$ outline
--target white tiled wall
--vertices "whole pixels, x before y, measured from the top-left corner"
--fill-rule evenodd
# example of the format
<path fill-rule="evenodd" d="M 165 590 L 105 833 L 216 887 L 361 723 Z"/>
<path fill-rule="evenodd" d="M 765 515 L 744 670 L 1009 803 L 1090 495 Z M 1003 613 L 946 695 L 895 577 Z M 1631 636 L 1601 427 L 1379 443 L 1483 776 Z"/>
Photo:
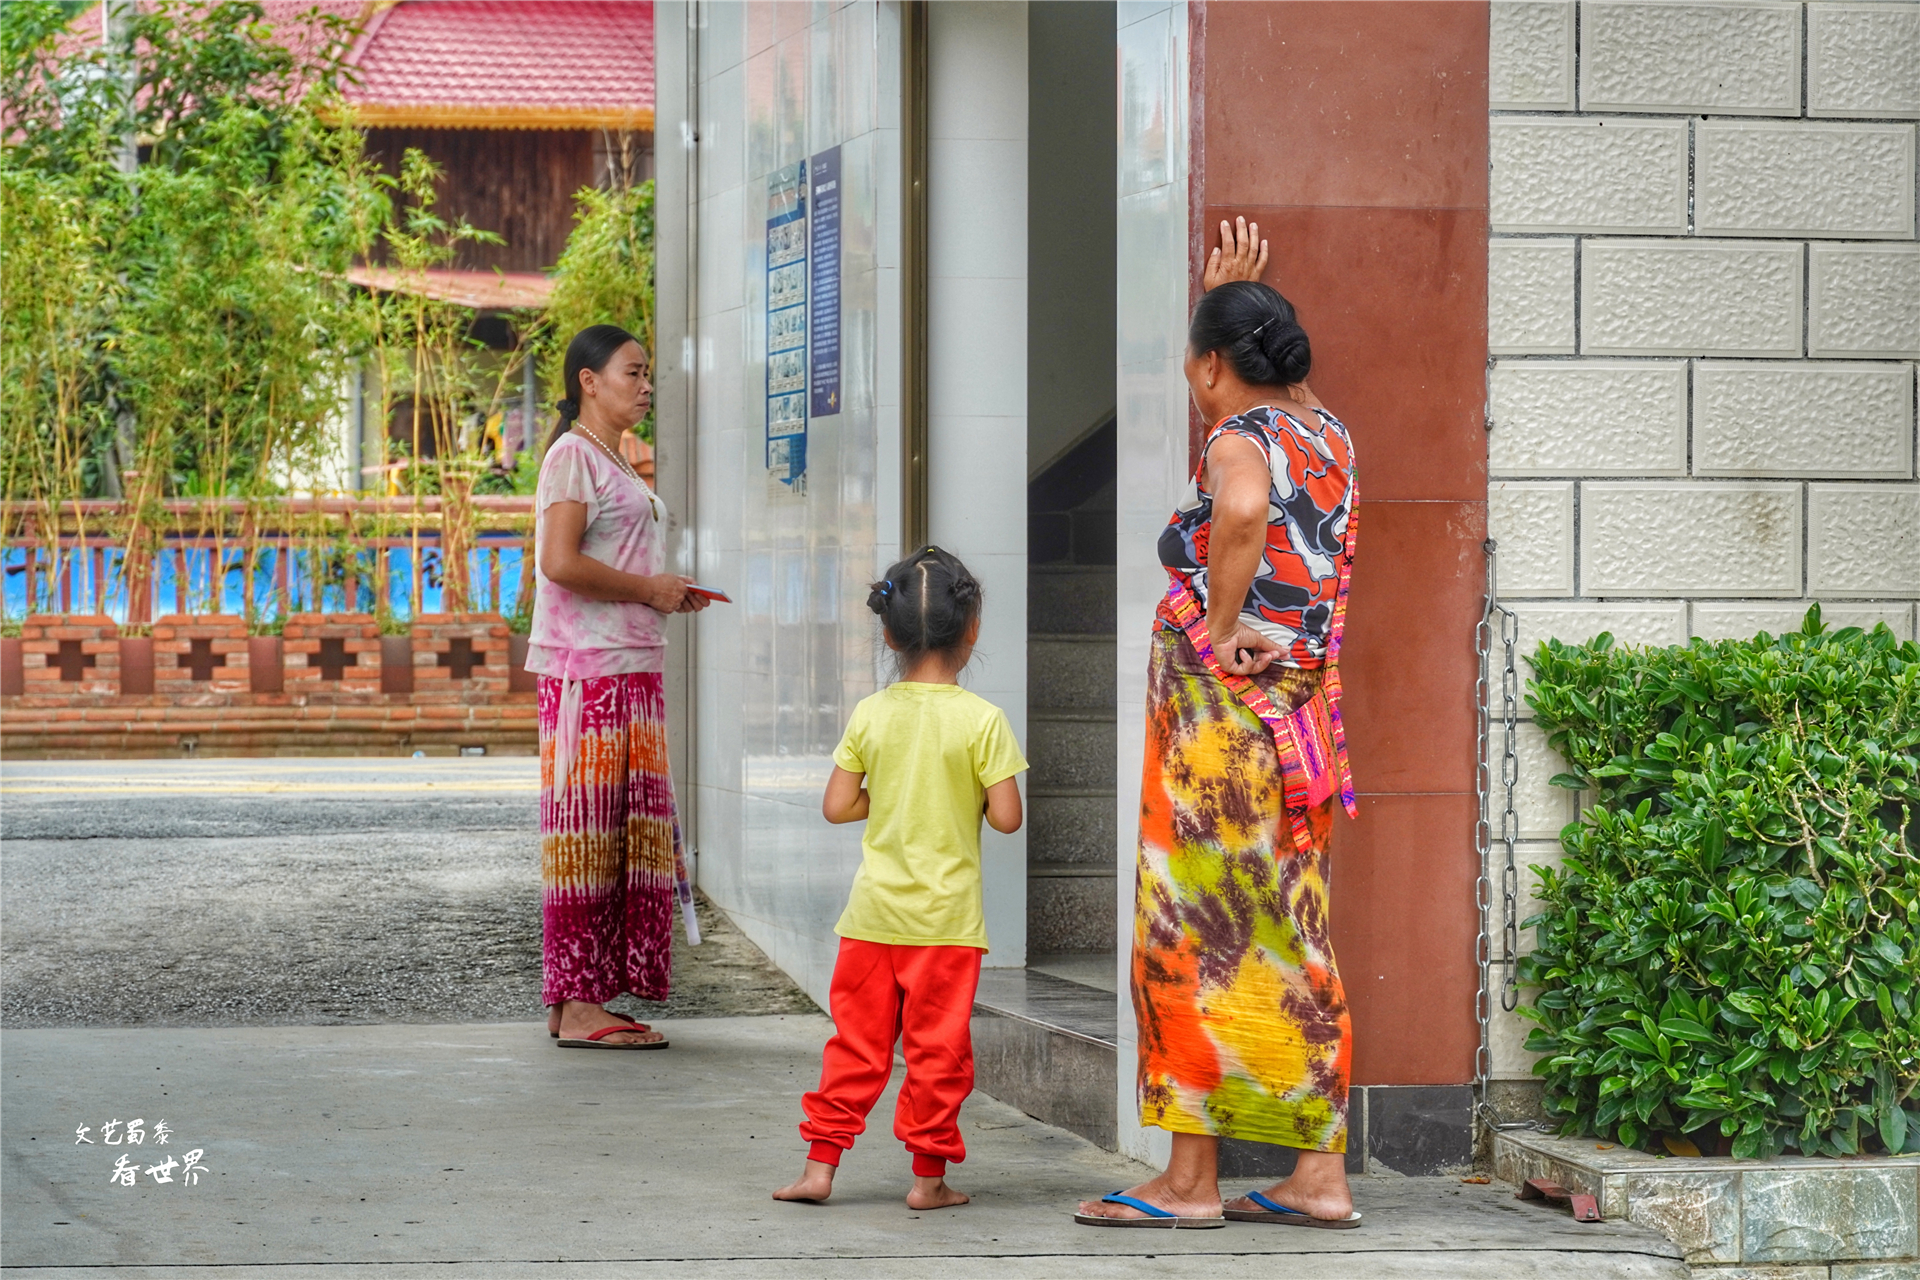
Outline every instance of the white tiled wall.
<path fill-rule="evenodd" d="M 860 859 L 859 826 L 831 827 L 818 814 L 832 749 L 855 702 L 876 687 L 877 657 L 866 585 L 897 551 L 898 507 L 898 59 L 897 8 L 869 0 L 831 6 L 703 1 L 693 6 L 698 53 L 699 154 L 697 300 L 689 322 L 694 390 L 694 574 L 731 592 L 736 602 L 699 615 L 690 638 L 696 748 L 691 811 L 700 885 L 769 956 L 824 1005 L 837 941 L 832 932 Z M 768 480 L 764 462 L 766 180 L 774 171 L 837 144 L 842 147 L 842 413 L 811 422 L 805 494 Z"/>
<path fill-rule="evenodd" d="M 929 537 L 960 556 L 982 581 L 985 597 L 981 637 L 964 684 L 1005 711 L 1019 741 L 1026 743 L 1027 214 L 1028 26 L 1025 0 L 980 0 L 929 7 Z M 1026 831 L 1009 836 L 982 829 L 985 906 L 992 948 L 987 965 L 1014 968 L 1025 964 Z"/>
<path fill-rule="evenodd" d="M 1910 0 L 1583 0 L 1493 0 L 1491 45 L 1490 510 L 1503 600 L 1519 614 L 1523 653 L 1547 636 L 1576 642 L 1608 629 L 1623 643 L 1667 644 L 1791 629 L 1817 598 L 1830 625 L 1887 625 L 1912 638 L 1920 589 L 1920 489 L 1915 470 L 1915 364 L 1920 355 L 1920 244 L 1915 244 L 1915 131 L 1920 112 L 1920 4 Z M 1522 731 L 1520 808 L 1528 850 L 1551 856 L 1553 828 L 1572 814 L 1572 794 L 1544 786 L 1560 762 L 1530 727 Z M 1525 1077 L 1524 1030 L 1500 1019 L 1494 1037 L 1496 1075 Z"/>
<path fill-rule="evenodd" d="M 1143 760 L 1148 636 L 1164 580 L 1155 552 L 1157 537 L 1187 480 L 1188 393 L 1182 371 L 1188 296 L 1188 12 L 1185 0 L 1129 0 L 1117 6 L 1119 65 L 1117 288 L 1118 405 L 1117 414 L 1117 691 L 1118 727 L 1117 810 L 1118 1062 L 1117 1116 L 1120 1151 L 1164 1168 L 1170 1149 L 1169 1133 L 1139 1127 L 1133 1063 L 1137 1056 L 1137 1038 L 1129 992 L 1140 777 Z"/>

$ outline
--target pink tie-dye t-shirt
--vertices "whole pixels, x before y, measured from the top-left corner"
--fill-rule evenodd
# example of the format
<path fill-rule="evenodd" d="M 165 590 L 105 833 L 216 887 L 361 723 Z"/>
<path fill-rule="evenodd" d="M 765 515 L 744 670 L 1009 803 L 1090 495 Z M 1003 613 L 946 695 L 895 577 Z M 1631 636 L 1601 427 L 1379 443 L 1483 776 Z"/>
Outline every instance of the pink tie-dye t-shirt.
<path fill-rule="evenodd" d="M 536 493 L 537 520 L 554 501 L 575 501 L 587 505 L 587 523 L 580 544 L 580 553 L 628 574 L 653 576 L 663 572 L 665 557 L 663 538 L 664 507 L 648 487 L 627 474 L 593 442 L 570 432 L 554 443 L 544 460 Z M 663 615 L 641 603 L 590 600 L 550 581 L 536 567 L 536 595 L 525 669 L 541 675 L 585 679 L 617 674 L 664 671 Z"/>

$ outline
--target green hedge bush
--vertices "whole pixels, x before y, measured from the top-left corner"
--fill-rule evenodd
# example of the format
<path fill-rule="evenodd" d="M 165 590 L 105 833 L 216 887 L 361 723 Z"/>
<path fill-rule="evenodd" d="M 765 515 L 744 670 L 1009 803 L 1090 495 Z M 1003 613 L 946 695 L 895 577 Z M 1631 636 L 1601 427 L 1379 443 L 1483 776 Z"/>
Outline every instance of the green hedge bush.
<path fill-rule="evenodd" d="M 1539 870 L 1537 948 L 1519 966 L 1534 1001 L 1521 1012 L 1538 1023 L 1527 1041 L 1563 1132 L 1596 1135 L 1636 1147 L 1685 1136 L 1703 1150 L 1750 1156 L 1920 1150 L 1920 918 L 1920 648 L 1885 629 L 1824 631 L 1816 605 L 1799 633 L 1661 649 L 1618 648 L 1608 635 L 1578 646 L 1545 641 L 1533 658 L 1528 704 L 1571 770 L 1553 782 L 1588 792 L 1593 805 L 1563 831 L 1564 866 Z"/>

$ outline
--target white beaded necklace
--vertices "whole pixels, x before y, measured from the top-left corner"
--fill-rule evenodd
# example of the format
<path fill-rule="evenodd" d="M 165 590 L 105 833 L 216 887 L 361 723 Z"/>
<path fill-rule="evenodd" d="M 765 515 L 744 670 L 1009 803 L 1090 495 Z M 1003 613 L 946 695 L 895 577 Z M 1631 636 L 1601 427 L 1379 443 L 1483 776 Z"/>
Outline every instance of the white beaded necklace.
<path fill-rule="evenodd" d="M 656 494 L 624 456 L 617 450 L 609 447 L 594 433 L 576 420 L 574 426 L 614 462 L 616 466 L 636 483 L 647 497 L 650 509 L 656 521 L 660 520 L 662 515 Z"/>

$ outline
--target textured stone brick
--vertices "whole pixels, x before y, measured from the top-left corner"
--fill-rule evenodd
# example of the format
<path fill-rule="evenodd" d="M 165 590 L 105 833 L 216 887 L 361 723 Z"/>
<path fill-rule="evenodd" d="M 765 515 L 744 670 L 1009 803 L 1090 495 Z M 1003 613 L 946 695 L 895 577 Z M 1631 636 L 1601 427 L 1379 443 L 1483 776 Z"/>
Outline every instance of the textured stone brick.
<path fill-rule="evenodd" d="M 1920 358 L 1920 246 L 1815 244 L 1810 247 L 1808 337 L 1809 355 L 1826 357 Z"/>
<path fill-rule="evenodd" d="M 1818 597 L 1920 599 L 1920 484 L 1878 485 L 1815 484 L 1809 487 L 1808 589 Z"/>
<path fill-rule="evenodd" d="M 1550 785 L 1551 778 L 1567 771 L 1566 761 L 1549 745 L 1545 734 L 1532 720 L 1518 722 L 1516 738 L 1517 776 L 1515 802 L 1519 839 L 1530 841 L 1556 841 L 1563 827 L 1577 816 L 1578 792 Z M 1504 806 L 1504 792 L 1499 783 L 1503 737 L 1497 730 L 1489 744 L 1490 766 L 1496 789 L 1493 811 L 1496 834 Z"/>
<path fill-rule="evenodd" d="M 1685 120 L 1583 119 L 1493 117 L 1490 129 L 1490 222 L 1495 231 L 1524 232 L 1580 231 L 1610 233 L 1684 234 L 1687 230 L 1688 168 L 1688 124 Z"/>
<path fill-rule="evenodd" d="M 1664 597 L 1797 596 L 1801 594 L 1801 489 L 1799 485 L 1683 482 L 1625 483 L 1596 482 L 1583 485 L 1581 505 L 1581 594 Z"/>
<path fill-rule="evenodd" d="M 1507 604 L 1518 616 L 1520 654 L 1530 653 L 1542 640 L 1553 639 L 1570 644 L 1584 643 L 1604 632 L 1611 634 L 1618 644 L 1663 647 L 1682 644 L 1688 639 L 1686 606 L 1683 602 L 1527 603 Z"/>
<path fill-rule="evenodd" d="M 1742 1177 L 1742 1260 L 1751 1263 L 1788 1263 L 1910 1257 L 1920 1251 L 1914 1169 L 1906 1168 L 1748 1170 Z"/>
<path fill-rule="evenodd" d="M 1801 5 L 1780 0 L 1758 0 L 1749 4 L 1675 3 L 1660 0 L 1589 0 L 1581 6 L 1580 99 L 1582 110 L 1693 111 L 1755 115 L 1798 115 L 1800 109 Z"/>
<path fill-rule="evenodd" d="M 1704 120 L 1697 125 L 1695 137 L 1695 230 L 1702 235 L 1815 236 L 1910 239 L 1914 232 L 1915 131 L 1912 125 Z"/>
<path fill-rule="evenodd" d="M 1702 362 L 1694 370 L 1693 466 L 1696 475 L 1739 477 L 1833 477 L 1903 479 L 1913 476 L 1913 368 L 1907 365 L 1826 363 L 1780 364 Z"/>
<path fill-rule="evenodd" d="M 1505 1011 L 1495 999 L 1491 1009 L 1488 1028 L 1491 1077 L 1495 1080 L 1534 1080 L 1533 1065 L 1544 1055 L 1529 1052 L 1524 1048 L 1527 1036 L 1538 1025 L 1514 1012 Z"/>
<path fill-rule="evenodd" d="M 1489 82 L 1491 106 L 1495 109 L 1529 109 L 1572 110 L 1575 104 L 1574 83 L 1574 6 L 1571 0 L 1494 0 L 1491 6 Z"/>
<path fill-rule="evenodd" d="M 1763 631 L 1776 636 L 1801 628 L 1811 601 L 1797 601 L 1788 603 L 1758 602 L 1695 603 L 1692 607 L 1692 635 L 1712 640 L 1751 639 Z M 1867 631 L 1883 621 L 1902 640 L 1913 638 L 1913 606 L 1904 604 L 1849 604 L 1822 602 L 1822 619 L 1831 631 L 1855 625 Z"/>
<path fill-rule="evenodd" d="M 1493 240 L 1489 244 L 1489 350 L 1495 354 L 1572 354 L 1575 350 L 1575 243 L 1571 240 Z"/>
<path fill-rule="evenodd" d="M 1706 1174 L 1689 1172 L 1672 1175 L 1636 1172 L 1628 1177 L 1629 1220 L 1658 1231 L 1679 1245 L 1689 1263 L 1738 1262 L 1741 1257 L 1740 1175 L 1736 1172 Z"/>
<path fill-rule="evenodd" d="M 1658 363 L 1615 361 L 1519 361 L 1500 359 L 1488 378 L 1493 427 L 1489 437 L 1489 466 L 1495 476 L 1684 475 L 1686 471 L 1687 411 L 1686 367 L 1682 362 Z"/>
<path fill-rule="evenodd" d="M 1588 241 L 1583 248 L 1581 321 L 1582 349 L 1587 354 L 1794 357 L 1801 355 L 1802 321 L 1801 245 L 1726 241 L 1601 241 Z"/>
<path fill-rule="evenodd" d="M 1527 483 L 1498 480 L 1489 487 L 1489 534 L 1497 541 L 1499 564 L 1499 589 L 1503 597 L 1560 597 L 1573 595 L 1574 487 L 1572 483 Z"/>
<path fill-rule="evenodd" d="M 1909 3 L 1813 3 L 1808 5 L 1808 115 L 1879 118 L 1920 117 L 1920 5 Z"/>

